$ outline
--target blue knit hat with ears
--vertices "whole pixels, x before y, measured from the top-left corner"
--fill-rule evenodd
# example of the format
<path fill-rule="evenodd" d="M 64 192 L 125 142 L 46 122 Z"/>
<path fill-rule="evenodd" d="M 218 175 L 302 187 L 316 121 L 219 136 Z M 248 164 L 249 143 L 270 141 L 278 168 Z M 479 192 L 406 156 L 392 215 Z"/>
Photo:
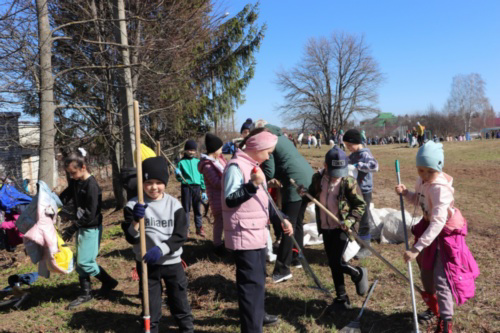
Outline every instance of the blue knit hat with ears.
<path fill-rule="evenodd" d="M 443 145 L 440 143 L 436 143 L 432 141 L 428 141 L 422 146 L 419 149 L 416 156 L 416 165 L 419 166 L 428 167 L 435 170 L 441 172 L 444 165 L 444 156 Z"/>

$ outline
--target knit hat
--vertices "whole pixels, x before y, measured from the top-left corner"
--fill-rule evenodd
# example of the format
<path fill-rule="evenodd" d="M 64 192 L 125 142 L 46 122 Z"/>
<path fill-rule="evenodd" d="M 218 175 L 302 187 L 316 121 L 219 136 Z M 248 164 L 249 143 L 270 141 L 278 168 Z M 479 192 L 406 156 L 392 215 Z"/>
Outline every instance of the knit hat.
<path fill-rule="evenodd" d="M 350 129 L 344 134 L 343 138 L 344 142 L 346 142 L 356 144 L 360 144 L 362 143 L 362 139 L 361 135 L 359 131 L 355 129 Z"/>
<path fill-rule="evenodd" d="M 185 152 L 187 150 L 197 150 L 197 143 L 193 140 L 188 140 L 185 144 L 184 148 Z"/>
<path fill-rule="evenodd" d="M 158 180 L 162 182 L 167 186 L 169 176 L 168 171 L 168 166 L 166 161 L 164 157 L 153 157 L 145 159 L 142 163 L 142 171 L 143 181 L 154 179 Z"/>
<path fill-rule="evenodd" d="M 248 118 L 243 124 L 240 131 L 240 135 L 245 129 L 251 130 L 251 129 L 253 122 L 251 118 Z"/>
<path fill-rule="evenodd" d="M 221 139 L 215 135 L 210 133 L 207 133 L 205 137 L 205 143 L 206 149 L 208 154 L 215 152 L 224 145 Z"/>
<path fill-rule="evenodd" d="M 419 149 L 416 156 L 416 165 L 419 166 L 428 167 L 435 170 L 441 172 L 444 165 L 444 156 L 443 145 L 440 143 L 436 143 L 432 141 L 429 141 L 422 145 Z"/>
<path fill-rule="evenodd" d="M 325 162 L 327 166 L 328 174 L 331 177 L 339 178 L 348 176 L 348 158 L 344 151 L 335 146 L 335 147 L 329 150 L 325 156 Z"/>

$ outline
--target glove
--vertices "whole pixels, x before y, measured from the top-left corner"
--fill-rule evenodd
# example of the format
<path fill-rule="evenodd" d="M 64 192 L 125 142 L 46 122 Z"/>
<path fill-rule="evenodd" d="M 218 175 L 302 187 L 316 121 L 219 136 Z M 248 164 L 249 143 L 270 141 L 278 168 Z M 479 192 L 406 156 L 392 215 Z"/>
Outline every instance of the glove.
<path fill-rule="evenodd" d="M 307 189 L 303 186 L 305 185 L 299 185 L 297 188 L 297 192 L 301 197 L 305 195 L 307 193 Z"/>
<path fill-rule="evenodd" d="M 146 253 L 143 258 L 146 263 L 149 264 L 153 264 L 159 260 L 162 256 L 163 255 L 162 250 L 157 246 L 152 247 L 154 248 L 149 249 Z"/>
<path fill-rule="evenodd" d="M 208 202 L 208 198 L 206 193 L 204 192 L 203 191 L 201 195 L 202 201 L 206 202 L 207 200 Z"/>
<path fill-rule="evenodd" d="M 176 175 L 180 175 L 181 173 L 180 169 L 179 168 L 175 168 L 175 173 Z"/>
<path fill-rule="evenodd" d="M 133 216 L 135 221 L 138 221 L 145 216 L 145 209 L 149 206 L 146 204 L 137 203 L 134 205 L 133 212 Z"/>
<path fill-rule="evenodd" d="M 348 219 L 341 222 L 341 224 L 347 228 L 351 228 L 354 224 L 355 222 L 352 220 Z"/>
<path fill-rule="evenodd" d="M 78 230 L 78 226 L 74 224 L 72 224 L 72 225 L 64 229 L 63 233 L 62 234 L 62 238 L 65 242 L 69 242 L 77 231 Z"/>

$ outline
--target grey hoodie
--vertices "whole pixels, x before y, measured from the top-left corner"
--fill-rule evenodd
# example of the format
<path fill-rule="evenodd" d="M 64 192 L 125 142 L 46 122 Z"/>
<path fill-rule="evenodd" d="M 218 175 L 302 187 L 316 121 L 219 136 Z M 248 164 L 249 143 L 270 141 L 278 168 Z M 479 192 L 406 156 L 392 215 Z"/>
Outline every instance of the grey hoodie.
<path fill-rule="evenodd" d="M 358 171 L 357 181 L 361 189 L 362 193 L 371 193 L 373 189 L 373 178 L 372 173 L 377 172 L 379 168 L 377 160 L 373 156 L 368 148 L 363 148 L 358 151 L 351 153 L 348 158 L 349 158 L 349 164 L 355 165 Z"/>
<path fill-rule="evenodd" d="M 145 202 L 148 206 L 145 211 L 145 219 L 146 251 L 157 245 L 162 251 L 163 255 L 155 264 L 158 265 L 169 265 L 181 262 L 182 246 L 187 239 L 187 229 L 186 214 L 179 201 L 166 193 L 161 200 L 154 201 L 145 196 Z M 129 243 L 133 244 L 133 250 L 136 256 L 136 261 L 141 261 L 139 232 L 134 229 L 133 224 L 133 208 L 138 199 L 134 196 L 127 204 L 124 210 L 125 221 L 122 227 L 125 233 L 126 238 Z"/>

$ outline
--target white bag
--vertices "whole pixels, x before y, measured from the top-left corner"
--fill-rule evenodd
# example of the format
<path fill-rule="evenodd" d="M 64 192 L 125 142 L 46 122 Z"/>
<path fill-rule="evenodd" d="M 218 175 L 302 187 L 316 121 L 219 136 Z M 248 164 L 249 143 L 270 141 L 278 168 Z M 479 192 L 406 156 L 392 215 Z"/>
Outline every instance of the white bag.
<path fill-rule="evenodd" d="M 360 249 L 360 245 L 354 240 L 350 241 L 349 241 L 346 249 L 343 255 L 343 259 L 346 263 L 347 262 L 353 258 L 359 251 Z"/>

